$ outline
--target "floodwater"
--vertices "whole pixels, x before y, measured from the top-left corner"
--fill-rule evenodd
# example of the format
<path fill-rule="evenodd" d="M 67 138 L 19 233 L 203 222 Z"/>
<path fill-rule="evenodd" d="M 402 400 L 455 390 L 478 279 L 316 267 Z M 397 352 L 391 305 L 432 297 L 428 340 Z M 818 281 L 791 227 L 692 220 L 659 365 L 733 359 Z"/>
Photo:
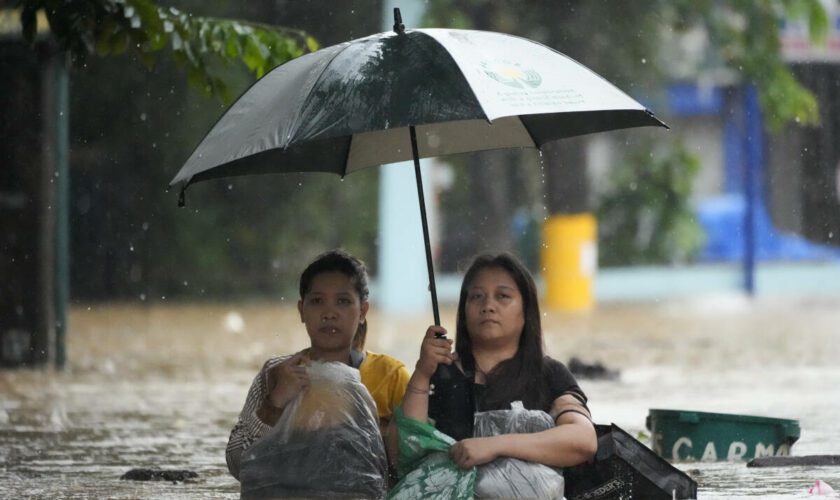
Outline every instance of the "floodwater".
<path fill-rule="evenodd" d="M 130 304 L 77 306 L 71 311 L 68 347 L 69 365 L 66 371 L 0 371 L 0 498 L 162 498 L 238 498 L 238 483 L 228 475 L 224 459 L 225 443 L 256 371 L 267 356 L 304 349 L 308 340 L 291 304 L 282 302 L 214 305 Z M 799 419 L 803 435 L 791 450 L 794 455 L 840 453 L 840 299 L 799 300 L 749 300 L 739 297 L 719 297 L 680 302 L 603 306 L 588 314 L 545 313 L 544 324 L 548 353 L 563 361 L 575 356 L 622 371 L 616 381 L 581 380 L 597 423 L 616 423 L 634 436 L 643 431 L 648 408 L 670 408 Z M 746 468 L 743 462 L 677 463 L 700 484 L 699 498 L 808 498 L 807 488 L 820 479 L 840 490 L 840 467 Z M 428 318 L 389 318 L 371 311 L 368 348 L 393 354 L 412 367 Z M 188 483 L 120 481 L 119 477 L 133 467 L 152 467 L 195 470 L 200 478 Z M 454 310 L 443 308 L 444 323 L 451 328 Z"/>

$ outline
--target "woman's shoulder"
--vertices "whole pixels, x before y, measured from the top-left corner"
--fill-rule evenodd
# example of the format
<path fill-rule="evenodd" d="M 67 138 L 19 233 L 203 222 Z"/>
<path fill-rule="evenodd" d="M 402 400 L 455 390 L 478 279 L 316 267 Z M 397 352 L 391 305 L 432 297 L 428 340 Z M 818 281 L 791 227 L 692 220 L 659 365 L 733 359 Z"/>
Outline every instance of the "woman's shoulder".
<path fill-rule="evenodd" d="M 283 362 L 293 356 L 293 354 L 288 354 L 286 355 L 277 355 L 273 356 L 265 361 L 262 366 L 260 372 L 263 373 L 269 370 Z"/>
<path fill-rule="evenodd" d="M 546 355 L 543 359 L 543 368 L 552 372 L 563 371 L 571 373 L 570 372 L 564 363 L 551 357 Z"/>
<path fill-rule="evenodd" d="M 401 390 L 407 385 L 410 374 L 405 366 L 403 362 L 391 356 L 384 354 L 366 351 L 365 359 L 359 368 L 360 373 L 362 380 L 370 389 L 376 387 L 395 387 Z M 401 400 L 402 394 L 399 395 Z"/>
<path fill-rule="evenodd" d="M 587 399 L 571 371 L 563 363 L 548 356 L 545 356 L 543 362 L 545 379 L 554 397 L 565 394 L 571 394 L 578 398 L 585 404 Z"/>
<path fill-rule="evenodd" d="M 545 378 L 553 385 L 560 385 L 577 386 L 577 382 L 574 376 L 568 368 L 561 362 L 546 355 L 543 359 L 543 373 Z"/>
<path fill-rule="evenodd" d="M 372 368 L 374 367 L 388 371 L 393 370 L 397 370 L 406 366 L 402 361 L 387 354 L 369 351 L 365 351 L 365 359 L 362 365 L 363 367 Z"/>

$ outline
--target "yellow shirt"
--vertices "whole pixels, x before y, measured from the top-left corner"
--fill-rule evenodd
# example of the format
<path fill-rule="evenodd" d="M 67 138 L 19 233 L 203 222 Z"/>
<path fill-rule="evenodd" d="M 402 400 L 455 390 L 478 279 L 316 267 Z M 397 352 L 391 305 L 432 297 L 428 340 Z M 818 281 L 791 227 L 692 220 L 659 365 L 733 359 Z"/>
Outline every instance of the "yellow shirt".
<path fill-rule="evenodd" d="M 359 368 L 361 381 L 366 387 L 375 401 L 380 420 L 389 420 L 393 413 L 394 408 L 400 404 L 404 395 L 410 377 L 410 373 L 402 362 L 388 355 L 366 351 L 366 356 Z"/>

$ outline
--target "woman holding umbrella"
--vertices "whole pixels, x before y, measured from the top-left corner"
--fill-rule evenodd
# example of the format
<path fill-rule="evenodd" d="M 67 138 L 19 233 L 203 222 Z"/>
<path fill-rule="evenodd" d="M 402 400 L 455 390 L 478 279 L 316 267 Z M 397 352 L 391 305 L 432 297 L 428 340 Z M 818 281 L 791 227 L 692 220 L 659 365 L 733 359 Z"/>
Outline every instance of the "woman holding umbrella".
<path fill-rule="evenodd" d="M 333 250 L 320 255 L 305 269 L 300 278 L 298 310 L 311 342 L 311 347 L 295 354 L 270 358 L 264 365 L 253 381 L 239 418 L 231 433 L 226 451 L 226 460 L 231 474 L 239 480 L 242 453 L 267 433 L 280 418 L 285 408 L 309 386 L 305 365 L 312 361 L 339 361 L 359 370 L 361 381 L 370 393 L 376 405 L 381 429 L 385 429 L 394 409 L 403 398 L 409 374 L 403 363 L 392 357 L 364 350 L 367 327 L 368 297 L 369 293 L 366 267 L 361 260 L 341 250 Z"/>
<path fill-rule="evenodd" d="M 597 450 L 597 439 L 584 394 L 567 368 L 561 363 L 544 355 L 538 298 L 534 281 L 523 265 L 509 254 L 488 255 L 477 257 L 466 273 L 461 290 L 457 313 L 455 352 L 451 352 L 452 340 L 435 336 L 447 332 L 440 326 L 430 326 L 422 343 L 420 356 L 403 400 L 402 409 L 405 416 L 423 422 L 431 420 L 438 430 L 454 438 L 458 442 L 449 450 L 453 461 L 463 469 L 486 464 L 500 457 L 514 458 L 555 467 L 574 466 L 590 460 Z M 513 401 L 521 401 L 526 409 L 543 410 L 554 420 L 555 427 L 540 432 L 473 438 L 474 413 L 478 411 L 509 410 Z M 391 436 L 390 450 L 395 450 L 395 437 Z"/>

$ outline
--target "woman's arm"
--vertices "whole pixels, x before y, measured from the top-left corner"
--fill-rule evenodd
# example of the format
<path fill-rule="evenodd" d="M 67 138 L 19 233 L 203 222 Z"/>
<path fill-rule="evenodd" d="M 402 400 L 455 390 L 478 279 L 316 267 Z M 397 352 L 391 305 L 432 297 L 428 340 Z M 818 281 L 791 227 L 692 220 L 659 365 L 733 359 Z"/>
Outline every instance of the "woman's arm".
<path fill-rule="evenodd" d="M 556 467 L 566 467 L 578 465 L 591 459 L 597 451 L 597 438 L 594 427 L 588 416 L 588 411 L 574 396 L 565 395 L 555 399 L 551 414 L 557 416 L 555 428 L 540 432 L 525 434 L 509 434 L 489 437 L 464 439 L 453 446 L 450 453 L 458 466 L 464 469 L 487 463 L 499 457 L 510 457 Z"/>
<path fill-rule="evenodd" d="M 238 481 L 240 471 L 241 453 L 250 446 L 271 428 L 257 416 L 267 398 L 268 392 L 266 384 L 266 374 L 274 360 L 268 360 L 254 379 L 236 424 L 232 429 L 226 449 L 226 462 L 230 472 Z"/>
<path fill-rule="evenodd" d="M 450 365 L 455 360 L 455 355 L 451 352 L 452 340 L 434 337 L 437 333 L 446 334 L 446 330 L 439 326 L 429 326 L 421 346 L 421 352 L 414 371 L 406 387 L 402 402 L 403 414 L 407 417 L 424 422 L 428 421 L 428 407 L 431 379 L 440 363 Z M 385 436 L 386 451 L 391 465 L 396 468 L 398 458 L 398 432 L 395 420 L 392 418 Z"/>
<path fill-rule="evenodd" d="M 293 399 L 309 382 L 301 365 L 303 354 L 299 353 L 295 355 L 269 359 L 264 365 L 253 381 L 244 405 L 237 422 L 231 432 L 226 450 L 226 461 L 230 472 L 235 478 L 239 479 L 242 452 L 267 433 L 280 417 L 287 403 Z"/>

